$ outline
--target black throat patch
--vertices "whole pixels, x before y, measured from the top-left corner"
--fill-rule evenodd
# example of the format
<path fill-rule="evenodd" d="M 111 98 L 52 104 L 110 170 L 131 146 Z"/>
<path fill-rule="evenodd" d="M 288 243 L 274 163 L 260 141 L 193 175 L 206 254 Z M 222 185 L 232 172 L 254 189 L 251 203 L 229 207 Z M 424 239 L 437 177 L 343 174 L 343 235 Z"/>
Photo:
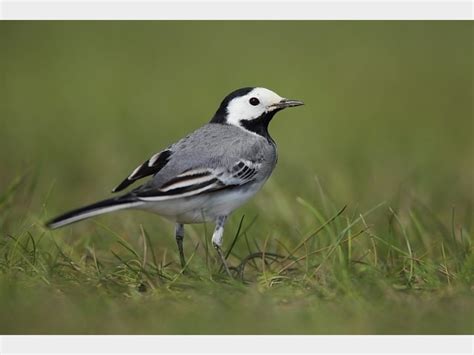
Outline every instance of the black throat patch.
<path fill-rule="evenodd" d="M 273 110 L 275 111 L 268 112 L 255 119 L 247 120 L 241 120 L 240 123 L 243 128 L 250 131 L 260 135 L 267 139 L 269 142 L 274 143 L 274 142 L 270 135 L 268 131 L 268 127 L 270 122 L 275 114 L 279 110 Z"/>

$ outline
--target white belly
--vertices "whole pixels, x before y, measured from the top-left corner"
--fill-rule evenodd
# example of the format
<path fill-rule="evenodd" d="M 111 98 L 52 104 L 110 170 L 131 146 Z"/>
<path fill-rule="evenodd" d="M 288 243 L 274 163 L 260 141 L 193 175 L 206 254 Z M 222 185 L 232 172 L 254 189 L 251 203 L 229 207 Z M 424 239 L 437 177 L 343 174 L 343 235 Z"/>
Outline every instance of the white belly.
<path fill-rule="evenodd" d="M 172 221 L 185 224 L 215 221 L 218 216 L 227 216 L 234 210 L 242 205 L 256 193 L 264 183 L 249 186 L 244 188 L 223 190 L 184 198 L 152 202 L 148 202 L 135 208 L 156 213 Z"/>

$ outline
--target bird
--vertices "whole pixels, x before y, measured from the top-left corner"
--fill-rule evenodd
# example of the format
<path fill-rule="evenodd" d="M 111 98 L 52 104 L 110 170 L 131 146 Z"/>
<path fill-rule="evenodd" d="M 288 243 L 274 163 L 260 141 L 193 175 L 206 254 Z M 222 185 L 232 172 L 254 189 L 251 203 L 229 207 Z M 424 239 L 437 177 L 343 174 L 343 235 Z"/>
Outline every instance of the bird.
<path fill-rule="evenodd" d="M 277 163 L 277 147 L 268 130 L 269 125 L 276 113 L 284 109 L 303 105 L 303 101 L 284 98 L 272 91 L 262 87 L 245 87 L 233 91 L 224 98 L 209 122 L 165 149 L 153 155 L 137 167 L 118 185 L 111 192 L 116 193 L 124 190 L 141 179 L 148 178 L 144 183 L 116 197 L 110 198 L 70 211 L 47 222 L 46 227 L 55 229 L 102 214 L 127 209 L 137 209 L 155 213 L 175 223 L 175 237 L 182 269 L 186 264 L 183 245 L 185 224 L 214 222 L 215 226 L 212 237 L 212 243 L 228 275 L 232 276 L 222 249 L 224 226 L 229 215 L 257 193 L 271 175 Z"/>

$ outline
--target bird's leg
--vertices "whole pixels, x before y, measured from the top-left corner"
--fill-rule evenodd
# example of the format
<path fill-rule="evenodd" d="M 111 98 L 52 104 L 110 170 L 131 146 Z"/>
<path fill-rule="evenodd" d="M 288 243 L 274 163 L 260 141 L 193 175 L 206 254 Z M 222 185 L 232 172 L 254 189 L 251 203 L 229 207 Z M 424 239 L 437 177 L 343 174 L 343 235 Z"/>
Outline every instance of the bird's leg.
<path fill-rule="evenodd" d="M 223 240 L 224 225 L 227 218 L 227 216 L 219 216 L 216 220 L 216 224 L 214 232 L 212 237 L 212 241 L 214 248 L 215 248 L 228 275 L 232 278 L 232 276 L 228 267 L 225 256 L 224 255 L 221 248 Z"/>
<path fill-rule="evenodd" d="M 184 225 L 180 223 L 176 223 L 175 230 L 175 236 L 179 252 L 181 266 L 183 269 L 185 265 L 185 261 L 183 245 L 184 233 Z"/>

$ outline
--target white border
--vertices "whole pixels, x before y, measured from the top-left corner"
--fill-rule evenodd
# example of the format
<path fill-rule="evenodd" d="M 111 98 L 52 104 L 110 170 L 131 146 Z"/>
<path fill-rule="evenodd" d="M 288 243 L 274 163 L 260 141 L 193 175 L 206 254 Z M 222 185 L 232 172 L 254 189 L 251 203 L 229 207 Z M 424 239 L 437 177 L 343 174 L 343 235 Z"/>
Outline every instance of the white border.
<path fill-rule="evenodd" d="M 148 353 L 165 354 L 190 353 L 223 354 L 234 353 L 269 353 L 273 354 L 296 353 L 319 353 L 334 354 L 347 353 L 370 354 L 399 354 L 403 353 L 422 354 L 472 354 L 473 348 L 473 336 L 467 336 L 3 336 L 3 345 L 0 349 L 0 354 L 36 354 L 40 353 L 55 354 L 61 353 L 66 354 L 112 353 L 117 354 Z"/>
<path fill-rule="evenodd" d="M 181 20 L 185 19 L 194 20 L 278 20 L 347 19 L 351 20 L 376 19 L 390 20 L 401 19 L 413 20 L 417 19 L 430 20 L 446 19 L 459 20 L 473 19 L 473 2 L 469 0 L 417 0 L 413 1 L 405 0 L 289 0 L 205 0 L 124 0 L 120 1 L 112 0 L 93 1 L 89 0 L 58 0 L 54 1 L 34 0 L 0 0 L 0 18 L 7 19 L 64 19 L 68 20 L 91 19 L 110 19 Z"/>

